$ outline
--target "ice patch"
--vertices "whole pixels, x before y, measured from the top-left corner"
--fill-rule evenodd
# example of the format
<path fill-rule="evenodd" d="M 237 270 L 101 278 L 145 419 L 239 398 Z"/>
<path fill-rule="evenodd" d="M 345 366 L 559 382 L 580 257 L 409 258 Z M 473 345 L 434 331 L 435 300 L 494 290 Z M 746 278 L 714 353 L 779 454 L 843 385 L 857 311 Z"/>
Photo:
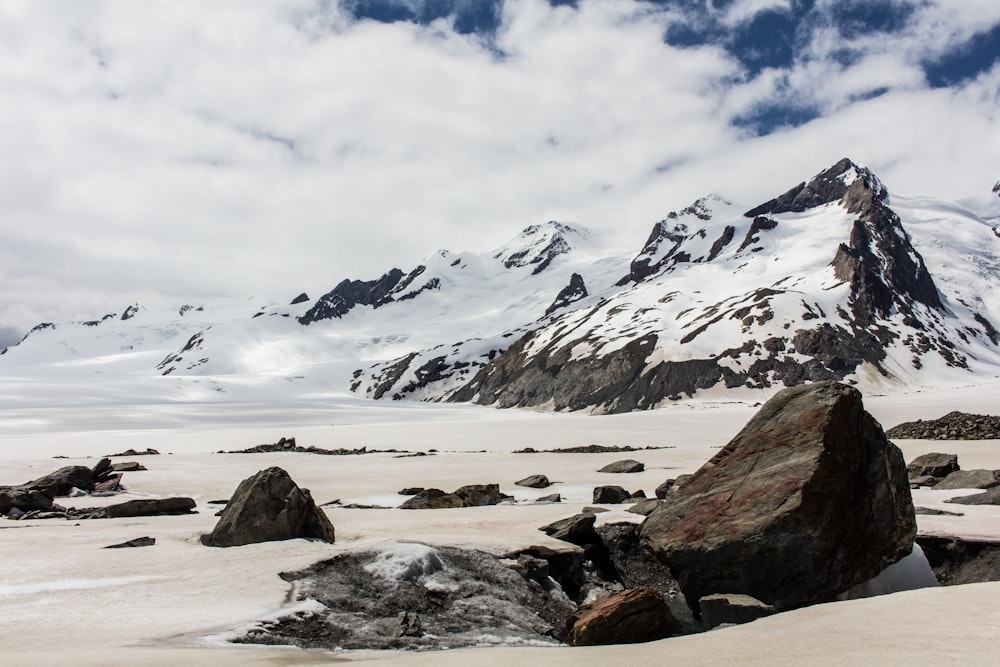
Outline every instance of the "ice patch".
<path fill-rule="evenodd" d="M 396 542 L 381 548 L 377 551 L 374 561 L 364 566 L 364 570 L 374 576 L 384 579 L 396 581 L 415 581 L 421 577 L 428 576 L 443 569 L 444 564 L 436 550 L 428 545 L 412 542 Z"/>

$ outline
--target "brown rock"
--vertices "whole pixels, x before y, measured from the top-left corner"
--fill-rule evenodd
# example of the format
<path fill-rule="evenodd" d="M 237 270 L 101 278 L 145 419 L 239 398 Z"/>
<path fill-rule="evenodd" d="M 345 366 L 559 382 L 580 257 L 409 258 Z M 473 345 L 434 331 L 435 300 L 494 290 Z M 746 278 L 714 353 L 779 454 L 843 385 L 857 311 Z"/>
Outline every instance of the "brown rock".
<path fill-rule="evenodd" d="M 643 463 L 632 459 L 626 459 L 611 463 L 598 470 L 598 472 L 607 473 L 636 473 L 644 471 L 645 468 Z"/>
<path fill-rule="evenodd" d="M 681 632 L 680 624 L 675 620 L 661 595 L 650 587 L 639 587 L 617 593 L 580 607 L 565 623 L 566 644 L 573 646 L 585 646 L 634 643 L 659 640 Z"/>
<path fill-rule="evenodd" d="M 620 504 L 626 502 L 630 497 L 630 493 L 620 486 L 607 486 L 600 486 L 593 489 L 593 502 L 599 504 Z"/>
<path fill-rule="evenodd" d="M 864 410 L 859 391 L 831 381 L 784 389 L 765 404 L 736 437 L 670 496 L 671 500 L 652 513 L 642 527 L 642 539 L 669 565 L 694 612 L 701 597 L 715 593 L 743 593 L 783 610 L 832 599 L 836 594 L 871 578 L 909 553 L 917 530 L 902 453 L 886 439 L 878 423 Z"/>
<path fill-rule="evenodd" d="M 934 486 L 935 490 L 976 489 L 987 489 L 1000 485 L 1000 481 L 995 471 L 983 469 L 975 469 L 973 470 L 960 470 L 950 474 Z"/>
<path fill-rule="evenodd" d="M 546 475 L 532 475 L 515 482 L 516 485 L 531 488 L 546 488 L 552 484 Z"/>

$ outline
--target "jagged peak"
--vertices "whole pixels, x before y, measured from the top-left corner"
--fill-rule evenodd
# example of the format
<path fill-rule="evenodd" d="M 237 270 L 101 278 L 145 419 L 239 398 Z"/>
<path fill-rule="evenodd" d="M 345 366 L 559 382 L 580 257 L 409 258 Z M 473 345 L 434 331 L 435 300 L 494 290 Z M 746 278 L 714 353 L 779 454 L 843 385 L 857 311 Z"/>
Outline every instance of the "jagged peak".
<path fill-rule="evenodd" d="M 999 196 L 1000 196 L 1000 181 L 997 181 L 994 185 L 991 191 Z"/>
<path fill-rule="evenodd" d="M 591 240 L 591 232 L 583 226 L 554 221 L 550 221 L 542 224 L 530 225 L 515 237 L 492 253 L 493 258 L 501 261 L 507 269 L 533 265 L 532 274 L 536 275 L 548 267 L 557 256 L 566 254 Z"/>
<path fill-rule="evenodd" d="M 842 200 L 852 186 L 860 182 L 860 189 L 869 192 L 876 200 L 883 201 L 888 196 L 888 192 L 879 179 L 868 168 L 858 165 L 848 158 L 843 158 L 831 167 L 813 177 L 810 181 L 801 183 L 779 196 L 744 213 L 745 217 L 752 218 L 762 215 L 771 215 L 792 212 L 802 212 L 808 209 Z"/>

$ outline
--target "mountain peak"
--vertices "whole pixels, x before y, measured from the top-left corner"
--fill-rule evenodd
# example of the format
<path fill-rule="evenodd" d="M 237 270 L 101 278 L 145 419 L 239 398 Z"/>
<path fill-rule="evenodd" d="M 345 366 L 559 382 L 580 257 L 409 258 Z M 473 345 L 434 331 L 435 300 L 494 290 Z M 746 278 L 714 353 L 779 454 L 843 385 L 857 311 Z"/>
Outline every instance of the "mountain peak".
<path fill-rule="evenodd" d="M 492 258 L 500 260 L 506 269 L 533 266 L 532 275 L 536 275 L 545 270 L 556 257 L 570 252 L 590 239 L 590 233 L 585 227 L 552 221 L 543 224 L 529 225 L 519 234 L 494 252 Z"/>
<path fill-rule="evenodd" d="M 811 208 L 842 200 L 852 186 L 859 183 L 857 190 L 869 191 L 873 197 L 881 201 L 888 197 L 888 192 L 877 177 L 867 168 L 859 166 L 848 158 L 843 158 L 831 167 L 815 176 L 808 182 L 801 183 L 778 197 L 746 212 L 745 217 L 753 218 L 762 215 L 772 215 L 791 212 L 799 213 Z M 850 210 L 850 204 L 845 202 Z"/>

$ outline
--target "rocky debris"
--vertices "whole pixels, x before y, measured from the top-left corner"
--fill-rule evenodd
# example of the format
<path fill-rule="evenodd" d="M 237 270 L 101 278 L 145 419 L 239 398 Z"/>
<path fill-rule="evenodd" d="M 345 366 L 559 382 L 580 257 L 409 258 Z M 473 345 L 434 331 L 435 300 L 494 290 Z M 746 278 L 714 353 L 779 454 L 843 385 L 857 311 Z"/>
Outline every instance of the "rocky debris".
<path fill-rule="evenodd" d="M 415 495 L 421 493 L 425 491 L 425 487 L 409 487 L 399 490 L 397 495 L 404 495 L 408 496 Z"/>
<path fill-rule="evenodd" d="M 912 480 L 917 477 L 926 476 L 941 478 L 945 477 L 951 473 L 960 470 L 957 455 L 944 453 L 929 453 L 918 456 L 907 465 L 907 475 Z"/>
<path fill-rule="evenodd" d="M 633 459 L 625 459 L 611 463 L 600 468 L 597 472 L 606 473 L 637 473 L 645 470 L 644 464 Z"/>
<path fill-rule="evenodd" d="M 16 509 L 15 514 L 22 516 L 28 512 L 58 512 L 60 508 L 52 506 L 55 498 L 92 494 L 96 492 L 105 495 L 109 495 L 120 489 L 121 475 L 114 471 L 110 459 L 103 458 L 92 468 L 81 466 L 65 466 L 39 478 L 20 485 L 10 486 L 0 486 L 0 514 L 9 514 Z"/>
<path fill-rule="evenodd" d="M 731 625 L 749 623 L 759 618 L 775 614 L 777 609 L 748 595 L 738 594 L 715 594 L 703 597 L 699 601 L 699 606 L 703 623 L 707 629 L 712 629 L 722 625 Z"/>
<path fill-rule="evenodd" d="M 146 471 L 149 469 L 137 462 L 121 462 L 113 464 L 112 470 L 116 472 L 131 472 Z"/>
<path fill-rule="evenodd" d="M 311 300 L 306 292 L 303 292 L 290 301 L 289 305 L 296 305 L 307 302 Z"/>
<path fill-rule="evenodd" d="M 451 493 L 446 493 L 440 489 L 430 488 L 420 492 L 400 505 L 399 509 L 434 509 L 471 507 L 493 505 L 499 504 L 504 497 L 500 492 L 498 484 L 477 484 L 463 486 Z"/>
<path fill-rule="evenodd" d="M 938 509 L 916 506 L 914 509 L 916 515 L 925 515 L 964 516 L 964 513 L 951 512 Z"/>
<path fill-rule="evenodd" d="M 558 503 L 562 502 L 561 495 L 562 494 L 556 493 L 537 498 L 534 502 L 537 503 Z"/>
<path fill-rule="evenodd" d="M 596 517 L 593 513 L 584 512 L 559 520 L 538 529 L 555 539 L 571 543 L 580 546 L 584 546 L 593 542 L 596 534 L 594 528 Z"/>
<path fill-rule="evenodd" d="M 916 541 L 922 549 L 939 583 L 945 586 L 994 581 L 1000 581 L 1000 543 L 975 541 L 951 537 L 918 536 Z"/>
<path fill-rule="evenodd" d="M 217 524 L 211 533 L 202 536 L 202 544 L 215 547 L 230 547 L 268 541 L 286 540 L 296 538 L 311 538 L 333 543 L 335 538 L 334 527 L 324 512 L 316 506 L 308 490 L 299 488 L 286 472 L 278 467 L 272 467 L 257 473 L 241 482 L 223 511 Z"/>
<path fill-rule="evenodd" d="M 260 623 L 237 642 L 241 643 L 294 645 L 305 648 L 381 649 L 439 649 L 468 647 L 489 644 L 557 643 L 564 618 L 573 612 L 575 605 L 547 579 L 524 575 L 525 568 L 508 567 L 501 560 L 484 552 L 406 542 L 342 553 L 299 572 L 282 573 L 281 577 L 293 584 L 294 599 L 315 601 L 315 610 Z"/>
<path fill-rule="evenodd" d="M 103 507 L 77 508 L 63 508 L 55 504 L 51 510 L 31 511 L 16 517 L 20 520 L 27 520 L 61 518 L 72 520 L 81 520 L 123 518 L 130 518 L 147 516 L 175 515 L 192 513 L 197 504 L 193 499 L 185 497 L 173 497 L 160 499 L 141 499 L 128 501 Z"/>
<path fill-rule="evenodd" d="M 950 503 L 968 505 L 1000 505 L 1000 486 L 994 486 L 982 493 L 948 499 L 944 502 Z"/>
<path fill-rule="evenodd" d="M 782 611 L 832 599 L 838 594 L 869 579 L 910 553 L 917 529 L 901 452 L 886 439 L 878 423 L 864 410 L 858 390 L 832 381 L 785 389 L 770 399 L 733 439 L 644 521 L 642 538 L 670 567 L 693 610 L 697 611 L 698 600 L 713 593 L 740 593 L 750 595 Z"/>
<path fill-rule="evenodd" d="M 0 514 L 7 516 L 20 516 L 26 513 L 35 511 L 46 512 L 53 512 L 59 509 L 54 503 L 53 498 L 48 495 L 37 490 L 15 487 L 0 487 Z"/>
<path fill-rule="evenodd" d="M 224 451 L 217 452 L 228 454 L 250 454 L 283 452 L 302 453 L 333 456 L 343 456 L 362 455 L 380 453 L 407 454 L 412 453 L 405 450 L 394 449 L 378 450 L 370 450 L 364 446 L 357 448 L 348 448 L 326 449 L 313 446 L 298 446 L 294 437 L 282 437 L 275 443 L 265 443 L 241 450 Z"/>
<path fill-rule="evenodd" d="M 147 448 L 146 450 L 140 451 L 130 448 L 121 453 L 108 455 L 108 457 L 129 457 L 151 455 L 160 455 L 160 452 L 152 448 Z"/>
<path fill-rule="evenodd" d="M 657 640 L 681 633 L 681 627 L 672 614 L 660 594 L 651 588 L 639 587 L 620 592 L 582 606 L 567 619 L 565 627 L 566 643 L 572 646 L 585 646 L 636 643 Z"/>
<path fill-rule="evenodd" d="M 593 502 L 596 504 L 619 504 L 627 502 L 631 497 L 630 493 L 620 486 L 608 485 L 595 487 L 593 491 Z"/>
<path fill-rule="evenodd" d="M 886 437 L 904 439 L 961 440 L 1000 439 L 1000 416 L 973 414 L 953 411 L 938 419 L 902 423 L 886 431 Z"/>
<path fill-rule="evenodd" d="M 305 326 L 324 319 L 341 318 L 348 312 L 358 305 L 365 305 L 376 307 L 393 300 L 390 294 L 404 279 L 404 274 L 400 269 L 394 268 L 376 280 L 366 281 L 345 279 L 332 290 L 319 298 L 308 311 L 296 319 Z"/>
<path fill-rule="evenodd" d="M 960 470 L 950 474 L 933 486 L 936 490 L 977 489 L 988 489 L 1000 485 L 1000 480 L 996 471 L 981 469 L 975 469 L 971 470 Z"/>
<path fill-rule="evenodd" d="M 595 454 L 612 453 L 633 452 L 675 448 L 672 446 L 654 446 L 636 447 L 628 445 L 621 446 L 615 445 L 610 446 L 591 444 L 592 445 L 565 447 L 546 450 L 537 450 L 531 447 L 527 447 L 511 453 L 518 454 L 550 453 L 567 454 Z"/>
<path fill-rule="evenodd" d="M 523 479 L 516 481 L 514 485 L 531 488 L 546 488 L 551 485 L 551 483 L 548 477 L 544 475 L 537 474 L 535 475 L 531 475 Z"/>
<path fill-rule="evenodd" d="M 134 548 L 151 546 L 155 545 L 156 539 L 147 536 L 145 537 L 136 538 L 125 542 L 104 547 L 105 549 L 128 548 Z"/>

